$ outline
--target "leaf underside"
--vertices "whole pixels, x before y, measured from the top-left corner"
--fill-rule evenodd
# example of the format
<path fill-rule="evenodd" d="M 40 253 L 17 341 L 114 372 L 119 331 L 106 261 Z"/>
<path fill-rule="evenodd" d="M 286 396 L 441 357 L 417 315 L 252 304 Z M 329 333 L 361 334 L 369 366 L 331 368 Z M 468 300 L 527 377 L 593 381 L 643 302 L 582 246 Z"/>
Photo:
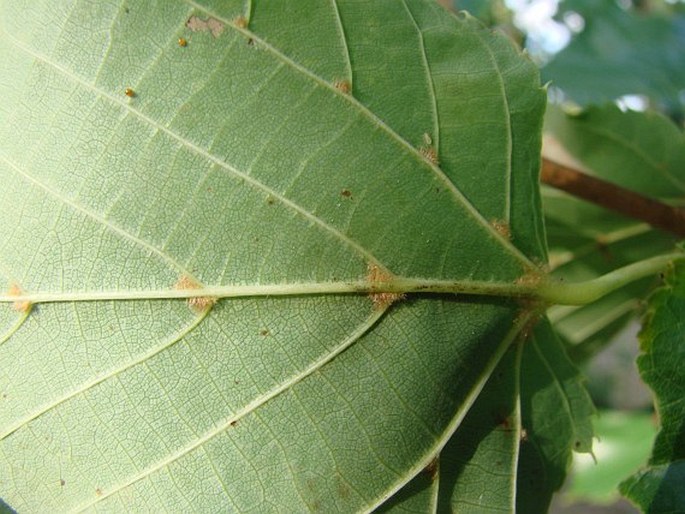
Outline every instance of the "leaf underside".
<path fill-rule="evenodd" d="M 401 276 L 512 282 L 545 258 L 537 182 L 541 117 L 545 101 L 535 69 L 502 37 L 493 35 L 469 18 L 455 18 L 428 1 L 169 2 L 111 3 L 48 0 L 0 6 L 0 184 L 0 280 L 4 289 L 37 292 L 143 291 L 173 288 L 175 284 L 290 284 L 364 279 L 371 264 Z M 19 511 L 141 510 L 350 511 L 374 509 L 428 465 L 461 422 L 522 327 L 518 304 L 506 298 L 413 296 L 393 306 L 377 306 L 367 297 L 348 294 L 225 299 L 203 311 L 178 300 L 63 302 L 36 305 L 27 313 L 3 307 L 0 317 L 0 498 Z M 491 507 L 513 508 L 511 494 Z M 514 470 L 517 444 L 509 456 Z"/>

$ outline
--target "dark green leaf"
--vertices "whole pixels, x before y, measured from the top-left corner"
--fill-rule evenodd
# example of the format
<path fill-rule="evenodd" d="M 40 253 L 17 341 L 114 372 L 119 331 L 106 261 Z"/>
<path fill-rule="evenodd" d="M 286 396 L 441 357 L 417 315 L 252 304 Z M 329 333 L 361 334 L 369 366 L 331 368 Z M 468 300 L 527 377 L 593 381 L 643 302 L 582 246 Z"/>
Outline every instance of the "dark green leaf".
<path fill-rule="evenodd" d="M 621 492 L 648 512 L 685 512 L 685 372 L 685 265 L 678 264 L 666 274 L 664 286 L 656 291 L 651 297 L 640 338 L 642 353 L 638 359 L 638 367 L 645 382 L 654 390 L 661 427 L 655 442 L 648 468 L 622 484 Z"/>
<path fill-rule="evenodd" d="M 502 360 L 464 421 L 443 450 L 440 457 L 439 512 L 481 513 L 492 512 L 511 512 L 515 510 L 516 487 L 515 478 L 521 432 L 519 396 L 520 347 L 517 343 L 510 349 Z"/>
<path fill-rule="evenodd" d="M 679 460 L 668 464 L 649 466 L 622 483 L 621 492 L 639 506 L 646 514 L 677 514 L 685 512 L 685 467 L 685 461 Z"/>
<path fill-rule="evenodd" d="M 594 408 L 582 383 L 577 369 L 572 365 L 547 320 L 543 320 L 536 328 L 531 339 L 524 346 L 521 371 L 521 405 L 523 434 L 518 469 L 517 512 L 546 512 L 553 493 L 561 487 L 571 461 L 572 450 L 591 453 L 593 432 L 591 418 L 594 413 Z"/>

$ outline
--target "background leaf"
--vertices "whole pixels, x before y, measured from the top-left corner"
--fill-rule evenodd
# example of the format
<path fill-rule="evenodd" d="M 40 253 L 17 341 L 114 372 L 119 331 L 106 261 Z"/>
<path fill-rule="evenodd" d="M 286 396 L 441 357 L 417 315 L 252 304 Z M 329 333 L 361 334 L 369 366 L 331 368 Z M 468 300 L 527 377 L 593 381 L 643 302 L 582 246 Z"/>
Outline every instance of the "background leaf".
<path fill-rule="evenodd" d="M 640 339 L 642 353 L 638 359 L 638 366 L 644 381 L 654 390 L 661 426 L 655 441 L 648 467 L 632 476 L 621 485 L 621 492 L 647 512 L 654 513 L 677 512 L 685 510 L 685 427 L 683 423 L 685 419 L 685 380 L 682 371 L 685 360 L 685 329 L 682 324 L 685 317 L 685 267 L 678 263 L 666 276 L 665 285 L 651 296 Z"/>
<path fill-rule="evenodd" d="M 287 284 L 355 280 L 366 277 L 369 263 L 405 276 L 512 282 L 545 258 L 537 179 L 541 119 L 545 101 L 536 70 L 504 38 L 490 34 L 470 17 L 454 18 L 429 1 L 250 3 L 250 11 L 239 1 L 96 4 L 65 0 L 0 6 L 0 91 L 5 99 L 0 107 L 0 270 L 4 288 L 33 292 L 166 291 L 179 282 L 205 284 Z M 17 510 L 256 510 L 364 510 L 379 505 L 423 470 L 455 430 L 524 323 L 517 304 L 506 299 L 414 297 L 384 312 L 362 295 L 317 295 L 225 300 L 200 313 L 180 301 L 101 301 L 36 305 L 29 315 L 2 313 L 5 331 L 0 348 L 0 497 Z"/>
<path fill-rule="evenodd" d="M 575 102 L 583 106 L 594 103 L 601 103 L 629 94 L 644 94 L 670 112 L 683 114 L 683 106 L 680 92 L 685 86 L 685 72 L 681 64 L 685 43 L 685 16 L 678 12 L 668 15 L 662 12 L 646 14 L 622 7 L 617 2 L 600 2 L 583 0 L 567 1 L 561 4 L 560 18 L 569 12 L 581 15 L 585 23 L 582 32 L 574 37 L 570 44 L 553 58 L 542 70 L 543 80 L 549 80 Z"/>
<path fill-rule="evenodd" d="M 590 173 L 648 196 L 669 201 L 681 201 L 684 192 L 685 142 L 682 132 L 669 120 L 655 113 L 623 112 L 612 104 L 599 107 L 591 107 L 578 113 L 569 113 L 558 107 L 550 106 L 545 119 L 546 142 L 544 152 L 548 158 L 586 169 Z M 668 251 L 676 244 L 673 236 L 545 186 L 542 190 L 550 252 L 550 262 L 554 275 L 566 281 L 589 280 L 618 267 Z M 561 337 L 568 344 L 571 357 L 578 361 L 586 360 L 612 341 L 612 337 L 631 320 L 635 319 L 639 304 L 636 298 L 644 297 L 655 281 L 649 278 L 630 284 L 587 306 L 555 306 L 550 309 L 549 315 Z"/>
<path fill-rule="evenodd" d="M 621 111 L 616 105 L 608 104 L 601 106 L 593 106 L 574 114 L 565 112 L 559 107 L 549 107 L 545 127 L 561 144 L 597 176 L 643 194 L 659 198 L 685 199 L 685 135 L 672 121 L 653 111 L 638 112 L 632 111 Z"/>

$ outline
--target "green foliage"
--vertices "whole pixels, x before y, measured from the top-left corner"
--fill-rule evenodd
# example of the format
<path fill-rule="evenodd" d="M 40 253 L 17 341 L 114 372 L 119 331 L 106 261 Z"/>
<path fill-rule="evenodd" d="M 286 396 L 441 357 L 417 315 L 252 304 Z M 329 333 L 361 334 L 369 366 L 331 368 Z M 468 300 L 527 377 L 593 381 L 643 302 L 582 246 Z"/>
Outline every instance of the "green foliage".
<path fill-rule="evenodd" d="M 513 283 L 546 257 L 536 180 L 544 96 L 536 70 L 504 37 L 494 36 L 469 17 L 454 18 L 429 1 L 324 4 L 318 1 L 275 4 L 256 2 L 245 12 L 242 2 L 101 4 L 51 1 L 2 5 L 0 44 L 4 102 L 1 109 L 2 271 L 4 290 L 63 293 L 62 301 L 37 305 L 27 314 L 3 310 L 0 429 L 0 495 L 18 510 L 219 510 L 364 510 L 378 506 L 430 463 L 466 416 L 487 415 L 496 431 L 492 402 L 479 394 L 532 315 L 508 298 L 414 296 L 395 306 L 375 305 L 364 295 L 287 295 L 300 283 L 326 284 L 366 279 L 369 265 L 401 276 Z M 128 291 L 170 291 L 183 286 L 280 284 L 282 297 L 257 296 L 194 304 L 169 299 L 126 301 Z M 515 497 L 512 489 L 491 506 L 511 511 Z M 509 469 L 517 465 L 517 438 L 510 439 Z M 487 469 L 470 473 L 487 486 Z M 538 491 L 547 499 L 560 479 Z M 96 300 L 115 293 L 120 300 Z"/>
<path fill-rule="evenodd" d="M 621 7 L 617 1 L 568 0 L 561 3 L 562 12 L 574 12 L 584 17 L 584 27 L 581 33 L 542 70 L 543 80 L 550 80 L 574 101 L 582 105 L 605 102 L 627 94 L 644 94 L 668 111 L 682 116 L 684 107 L 680 95 L 685 86 L 685 69 L 682 65 L 682 57 L 685 50 L 685 14 L 660 12 L 646 13 Z"/>
<path fill-rule="evenodd" d="M 227 0 L 92 3 L 79 0 L 0 3 L 0 291 L 0 506 L 23 511 L 399 511 L 544 512 L 565 478 L 572 451 L 591 452 L 593 409 L 576 370 L 543 310 L 558 284 L 543 277 L 548 254 L 538 182 L 541 131 L 546 100 L 536 67 L 503 36 L 493 33 L 468 15 L 452 15 L 430 0 L 248 2 Z M 413 280 L 417 286 L 403 299 L 386 288 Z M 615 267 L 599 265 L 586 279 Z M 438 295 L 428 284 L 450 284 Z"/>
<path fill-rule="evenodd" d="M 545 121 L 545 130 L 586 167 L 591 174 L 656 199 L 676 202 L 685 195 L 685 137 L 672 121 L 654 112 L 622 112 L 612 104 L 568 112 L 557 106 L 549 106 Z M 542 189 L 551 265 L 555 275 L 569 281 L 586 280 L 606 273 L 613 269 L 660 254 L 673 247 L 675 240 L 673 236 L 599 207 L 576 199 L 548 187 Z M 563 339 L 569 344 L 572 357 L 578 361 L 586 360 L 611 341 L 611 337 L 636 315 L 639 298 L 644 298 L 655 282 L 651 277 L 627 285 L 592 304 L 576 307 L 557 306 L 550 309 L 549 315 Z"/>
<path fill-rule="evenodd" d="M 642 353 L 638 360 L 638 367 L 645 382 L 654 390 L 661 427 L 656 439 L 648 467 L 636 474 L 621 485 L 621 491 L 648 513 L 685 512 L 685 426 L 683 422 L 685 418 L 685 377 L 683 370 L 685 363 L 685 342 L 683 324 L 685 317 L 685 266 L 679 264 L 669 271 L 665 278 L 665 285 L 651 296 L 640 339 Z"/>

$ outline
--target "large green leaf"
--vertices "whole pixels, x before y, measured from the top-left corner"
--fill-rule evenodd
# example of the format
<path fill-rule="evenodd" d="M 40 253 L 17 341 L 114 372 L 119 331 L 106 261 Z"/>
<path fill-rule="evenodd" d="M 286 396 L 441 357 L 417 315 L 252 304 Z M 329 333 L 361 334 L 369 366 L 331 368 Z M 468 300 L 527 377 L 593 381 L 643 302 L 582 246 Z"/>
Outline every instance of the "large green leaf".
<path fill-rule="evenodd" d="M 661 428 L 656 438 L 648 466 L 621 484 L 621 492 L 648 513 L 668 513 L 685 511 L 685 403 L 685 328 L 682 323 L 685 318 L 685 266 L 678 264 L 666 274 L 666 283 L 650 297 L 648 310 L 640 337 L 642 353 L 638 359 L 638 365 L 642 378 L 654 391 L 661 424 Z"/>
<path fill-rule="evenodd" d="M 502 37 L 495 36 L 468 17 L 454 18 L 429 1 L 248 2 L 241 1 L 104 3 L 44 0 L 0 5 L 0 184 L 0 275 L 5 291 L 59 295 L 60 301 L 1 310 L 0 364 L 0 498 L 19 511 L 130 510 L 342 511 L 370 509 L 382 503 L 428 465 L 455 430 L 527 319 L 516 302 L 503 298 L 413 296 L 392 307 L 361 295 L 325 294 L 329 285 L 367 279 L 369 265 L 383 274 L 510 284 L 545 257 L 537 182 L 541 117 L 545 101 L 535 69 Z M 180 286 L 253 286 L 254 296 L 188 305 L 164 295 Z M 295 294 L 302 283 L 321 284 L 320 294 Z M 126 300 L 128 295 L 158 291 L 160 299 Z"/>

